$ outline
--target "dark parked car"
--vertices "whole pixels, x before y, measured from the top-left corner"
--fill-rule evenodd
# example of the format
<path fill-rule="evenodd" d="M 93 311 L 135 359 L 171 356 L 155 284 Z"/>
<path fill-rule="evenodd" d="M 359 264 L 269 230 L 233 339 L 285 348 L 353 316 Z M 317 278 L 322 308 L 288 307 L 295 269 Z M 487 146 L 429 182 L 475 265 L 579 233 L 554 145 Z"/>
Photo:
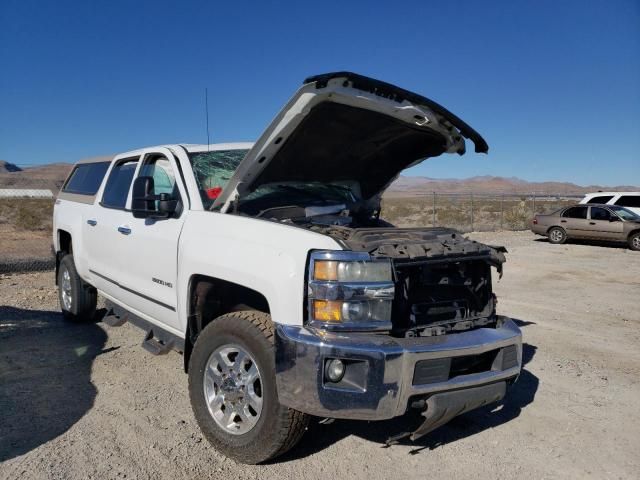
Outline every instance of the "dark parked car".
<path fill-rule="evenodd" d="M 632 250 L 640 250 L 640 216 L 625 208 L 616 206 L 599 204 L 591 205 L 577 205 L 566 207 L 551 214 L 544 215 L 540 214 L 536 215 L 532 221 L 531 230 L 536 234 L 548 237 L 550 243 L 559 244 L 564 243 L 568 238 L 615 241 L 620 242 L 626 242 Z"/>

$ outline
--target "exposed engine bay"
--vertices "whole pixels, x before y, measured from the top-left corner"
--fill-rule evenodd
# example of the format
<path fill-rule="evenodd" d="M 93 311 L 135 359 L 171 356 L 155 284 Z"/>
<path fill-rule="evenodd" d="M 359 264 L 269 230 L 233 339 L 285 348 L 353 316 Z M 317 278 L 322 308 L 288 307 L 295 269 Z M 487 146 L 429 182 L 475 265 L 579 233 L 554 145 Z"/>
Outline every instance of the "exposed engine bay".
<path fill-rule="evenodd" d="M 445 228 L 397 228 L 379 218 L 379 202 L 368 202 L 345 204 L 299 206 L 301 205 L 270 206 L 260 209 L 254 204 L 248 209 L 239 208 L 256 217 L 289 224 L 330 236 L 350 250 L 367 252 L 373 257 L 391 257 L 394 267 L 395 296 L 392 312 L 393 336 L 435 336 L 491 325 L 496 323 L 495 306 L 496 300 L 492 290 L 491 267 L 495 267 L 501 277 L 506 250 L 502 247 L 492 247 L 466 238 L 456 230 Z"/>
<path fill-rule="evenodd" d="M 495 324 L 496 319 L 495 312 L 496 299 L 492 290 L 491 266 L 495 267 L 501 277 L 506 250 L 502 247 L 492 247 L 468 239 L 455 230 L 443 228 L 397 228 L 393 227 L 365 228 L 352 228 L 340 226 L 333 226 L 322 229 L 312 228 L 340 240 L 351 250 L 366 251 L 372 256 L 388 257 L 392 259 L 395 275 L 395 296 L 392 313 L 393 336 L 430 336 L 441 335 Z"/>

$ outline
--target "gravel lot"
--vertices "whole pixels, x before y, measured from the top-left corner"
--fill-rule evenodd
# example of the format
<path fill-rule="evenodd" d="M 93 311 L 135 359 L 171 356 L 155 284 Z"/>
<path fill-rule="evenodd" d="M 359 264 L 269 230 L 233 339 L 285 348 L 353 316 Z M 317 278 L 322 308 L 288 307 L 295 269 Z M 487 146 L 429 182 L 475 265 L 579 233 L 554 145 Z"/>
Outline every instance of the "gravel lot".
<path fill-rule="evenodd" d="M 640 254 L 623 248 L 585 244 L 552 245 L 527 233 L 504 232 L 472 235 L 483 242 L 506 245 L 510 252 L 503 279 L 496 285 L 500 312 L 519 320 L 525 336 L 525 370 L 502 406 L 472 411 L 420 440 L 384 448 L 385 438 L 419 423 L 415 416 L 379 423 L 337 421 L 330 425 L 313 424 L 300 445 L 277 463 L 259 466 L 241 466 L 215 452 L 200 434 L 190 408 L 181 355 L 174 353 L 155 358 L 139 347 L 144 334 L 128 324 L 116 329 L 102 324 L 72 325 L 60 319 L 52 272 L 0 276 L 0 479 L 161 478 L 368 478 L 514 478 L 638 478 L 640 442 Z"/>

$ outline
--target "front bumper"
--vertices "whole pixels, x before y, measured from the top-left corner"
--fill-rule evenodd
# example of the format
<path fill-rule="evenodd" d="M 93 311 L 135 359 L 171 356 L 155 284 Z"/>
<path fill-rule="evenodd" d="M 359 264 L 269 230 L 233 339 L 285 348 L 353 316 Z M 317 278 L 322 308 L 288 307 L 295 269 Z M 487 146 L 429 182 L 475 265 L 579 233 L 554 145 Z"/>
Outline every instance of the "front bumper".
<path fill-rule="evenodd" d="M 338 333 L 297 326 L 276 325 L 276 373 L 279 401 L 284 405 L 306 413 L 322 417 L 373 420 L 388 419 L 405 414 L 411 400 L 426 399 L 435 394 L 513 380 L 519 375 L 522 362 L 522 337 L 519 327 L 508 317 L 498 317 L 497 328 L 481 328 L 465 332 L 431 337 L 396 338 L 373 333 Z M 334 384 L 325 379 L 324 368 L 326 359 L 341 358 L 347 366 L 345 381 Z"/>

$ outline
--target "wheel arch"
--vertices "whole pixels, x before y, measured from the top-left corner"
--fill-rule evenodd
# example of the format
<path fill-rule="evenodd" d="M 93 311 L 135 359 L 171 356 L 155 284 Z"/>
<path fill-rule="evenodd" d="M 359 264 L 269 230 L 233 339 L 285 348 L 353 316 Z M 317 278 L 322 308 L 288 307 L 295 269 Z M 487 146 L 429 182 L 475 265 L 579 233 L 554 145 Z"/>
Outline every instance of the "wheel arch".
<path fill-rule="evenodd" d="M 632 237 L 638 234 L 640 234 L 640 228 L 633 229 L 635 230 L 630 231 L 626 238 L 627 244 L 629 244 L 631 247 L 631 243 Z"/>
<path fill-rule="evenodd" d="M 270 314 L 271 310 L 268 299 L 263 293 L 246 286 L 208 275 L 200 274 L 193 274 L 188 282 L 187 323 L 185 337 L 184 362 L 185 373 L 188 369 L 189 359 L 194 344 L 201 331 L 210 323 L 222 315 L 238 311 L 254 310 Z"/>
<path fill-rule="evenodd" d="M 547 228 L 546 233 L 549 234 L 552 229 L 555 228 L 561 229 L 565 234 L 566 236 L 567 234 L 566 229 L 563 227 L 559 225 L 554 225 L 556 224 L 552 225 L 551 225 Z"/>
<path fill-rule="evenodd" d="M 58 285 L 58 275 L 60 263 L 62 259 L 65 255 L 73 253 L 73 246 L 71 233 L 66 230 L 62 229 L 57 229 L 57 245 L 58 249 L 55 253 L 55 284 Z"/>
<path fill-rule="evenodd" d="M 630 231 L 627 236 L 627 240 L 628 240 L 633 236 L 639 233 L 640 233 L 640 228 L 636 228 L 636 229 Z"/>

